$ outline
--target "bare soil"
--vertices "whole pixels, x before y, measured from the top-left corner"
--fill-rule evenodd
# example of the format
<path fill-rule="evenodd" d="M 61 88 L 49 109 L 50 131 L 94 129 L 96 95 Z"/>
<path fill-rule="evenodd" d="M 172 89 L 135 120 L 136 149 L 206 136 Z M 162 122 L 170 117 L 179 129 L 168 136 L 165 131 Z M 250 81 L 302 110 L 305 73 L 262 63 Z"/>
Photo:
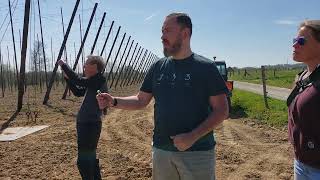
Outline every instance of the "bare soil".
<path fill-rule="evenodd" d="M 61 100 L 62 89 L 58 88 L 53 91 L 48 106 L 42 105 L 43 95 L 39 90 L 35 91 L 29 87 L 29 96 L 26 92 L 24 103 L 29 102 L 30 106 L 24 105 L 23 110 L 8 127 L 39 125 L 50 125 L 50 127 L 12 142 L 0 142 L 0 179 L 80 179 L 76 164 L 77 145 L 76 141 L 75 116 L 81 102 L 81 98 L 76 98 L 68 95 L 67 100 Z M 293 156 L 291 147 L 287 140 L 287 132 L 260 124 L 254 120 L 237 118 L 225 120 L 216 131 L 216 138 L 218 142 L 216 148 L 216 173 L 217 179 L 232 179 L 236 180 L 245 179 L 293 179 L 293 172 L 292 163 Z M 151 155 L 151 146 L 153 123 L 153 103 L 149 104 L 146 109 L 137 111 L 130 111 L 114 109 L 110 109 L 103 122 L 103 127 L 98 148 L 98 153 L 103 179 L 114 180 L 130 179 L 135 180 L 140 179 L 144 180 L 151 179 L 152 174 Z M 16 93 L 7 92 L 5 97 L 0 97 L 0 125 L 8 121 L 16 106 Z M 139 86 L 134 86 L 124 89 L 117 89 L 114 95 L 131 95 L 137 92 Z M 28 119 L 26 113 L 30 110 L 39 112 L 37 120 Z M 36 99 L 33 95 L 37 95 Z"/>

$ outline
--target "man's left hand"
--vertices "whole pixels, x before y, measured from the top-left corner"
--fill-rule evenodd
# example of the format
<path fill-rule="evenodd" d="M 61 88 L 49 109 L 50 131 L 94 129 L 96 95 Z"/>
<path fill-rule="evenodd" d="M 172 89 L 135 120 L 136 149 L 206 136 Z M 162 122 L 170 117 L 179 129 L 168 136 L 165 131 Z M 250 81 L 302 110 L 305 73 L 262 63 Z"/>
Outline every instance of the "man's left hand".
<path fill-rule="evenodd" d="M 170 137 L 173 141 L 175 147 L 180 151 L 184 151 L 188 149 L 195 143 L 197 139 L 195 137 L 192 133 L 182 133 L 184 134 L 180 134 L 173 136 Z"/>

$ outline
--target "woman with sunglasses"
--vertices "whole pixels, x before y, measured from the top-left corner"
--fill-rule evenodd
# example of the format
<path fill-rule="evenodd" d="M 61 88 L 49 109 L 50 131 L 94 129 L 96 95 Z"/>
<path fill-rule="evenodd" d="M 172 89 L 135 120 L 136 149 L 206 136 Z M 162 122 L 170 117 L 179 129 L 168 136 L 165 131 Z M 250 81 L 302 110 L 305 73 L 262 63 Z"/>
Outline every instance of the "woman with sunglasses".
<path fill-rule="evenodd" d="M 293 41 L 293 58 L 295 61 L 304 63 L 307 67 L 305 71 L 299 74 L 296 79 L 296 85 L 288 99 L 288 127 L 289 141 L 293 144 L 295 157 L 294 164 L 294 179 L 299 180 L 311 180 L 320 179 L 320 65 L 320 20 L 307 20 L 300 24 L 297 36 Z"/>

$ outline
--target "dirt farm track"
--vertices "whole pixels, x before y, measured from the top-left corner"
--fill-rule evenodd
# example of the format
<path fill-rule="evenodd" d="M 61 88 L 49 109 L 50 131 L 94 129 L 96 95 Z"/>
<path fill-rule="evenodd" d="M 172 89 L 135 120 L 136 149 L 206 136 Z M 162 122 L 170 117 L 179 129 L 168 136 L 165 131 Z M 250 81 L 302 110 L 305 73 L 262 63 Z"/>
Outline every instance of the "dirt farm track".
<path fill-rule="evenodd" d="M 62 90 L 57 88 L 51 94 L 48 106 L 41 105 L 43 95 L 39 92 L 37 98 L 25 96 L 25 102 L 29 101 L 31 111 L 36 110 L 40 112 L 37 121 L 27 123 L 26 106 L 16 119 L 10 123 L 10 127 L 37 125 L 51 125 L 43 130 L 11 142 L 0 142 L 0 180 L 29 179 L 80 179 L 76 164 L 76 152 L 77 146 L 76 142 L 75 115 L 82 99 L 68 96 L 66 100 L 61 100 Z M 218 142 L 216 148 L 216 175 L 218 180 L 264 179 L 269 180 L 293 179 L 292 170 L 292 150 L 290 145 L 287 141 L 287 135 L 286 130 L 280 130 L 260 124 L 253 120 L 238 118 L 232 118 L 225 121 L 216 131 L 216 138 Z M 152 178 L 151 151 L 151 142 L 153 123 L 153 102 L 146 109 L 137 111 L 130 111 L 111 109 L 103 122 L 103 127 L 98 148 L 98 153 L 103 179 L 112 180 L 138 179 L 146 180 Z M 0 126 L 8 120 L 16 106 L 16 93 L 7 93 L 5 98 L 0 97 Z M 116 95 L 130 95 L 135 93 L 138 88 L 134 86 L 124 89 L 120 89 L 112 93 Z"/>

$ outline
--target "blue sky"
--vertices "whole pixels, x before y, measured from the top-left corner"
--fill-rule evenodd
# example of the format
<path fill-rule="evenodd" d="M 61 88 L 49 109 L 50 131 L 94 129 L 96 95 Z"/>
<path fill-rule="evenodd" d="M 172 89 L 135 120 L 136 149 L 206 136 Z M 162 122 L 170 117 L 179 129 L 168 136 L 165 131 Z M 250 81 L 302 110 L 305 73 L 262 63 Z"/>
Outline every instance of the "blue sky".
<path fill-rule="evenodd" d="M 117 44 L 125 32 L 141 45 L 151 51 L 159 57 L 162 57 L 161 30 L 162 24 L 166 15 L 176 11 L 188 13 L 192 19 L 194 28 L 191 45 L 193 51 L 209 58 L 216 56 L 218 60 L 225 60 L 229 66 L 241 67 L 293 63 L 291 59 L 292 39 L 296 34 L 298 24 L 305 19 L 320 19 L 319 9 L 320 5 L 319 0 L 206 0 L 163 0 L 159 1 L 135 0 L 102 0 L 98 1 L 90 0 L 82 0 L 78 12 L 83 18 L 83 30 L 86 27 L 95 2 L 99 3 L 98 10 L 86 43 L 85 50 L 88 53 L 99 25 L 103 12 L 107 12 L 105 26 L 99 39 L 95 53 L 100 51 L 112 20 L 116 21 L 112 34 L 112 41 L 118 26 L 122 26 Z M 41 0 L 44 31 L 47 56 L 51 58 L 50 40 L 53 39 L 53 50 L 55 55 L 58 53 L 62 39 L 62 32 L 60 12 L 60 7 L 63 8 L 65 27 L 69 20 L 76 0 Z M 74 44 L 77 50 L 80 46 L 78 13 L 68 41 L 68 55 L 74 60 Z M 17 45 L 19 45 L 19 39 L 18 28 L 22 31 L 24 2 L 19 0 L 13 19 L 14 23 Z M 9 56 L 13 52 L 10 25 L 1 43 L 1 47 L 7 57 L 6 46 L 10 48 Z M 31 26 L 31 42 L 36 38 L 35 34 L 40 33 L 38 16 L 36 13 L 36 20 L 32 15 Z M 8 8 L 8 1 L 0 1 L 0 24 L 4 21 Z M 8 17 L 0 31 L 1 39 L 8 21 Z M 110 48 L 112 42 L 110 39 L 106 48 Z M 11 0 L 13 4 L 17 0 Z M 116 51 L 114 49 L 113 58 Z"/>

